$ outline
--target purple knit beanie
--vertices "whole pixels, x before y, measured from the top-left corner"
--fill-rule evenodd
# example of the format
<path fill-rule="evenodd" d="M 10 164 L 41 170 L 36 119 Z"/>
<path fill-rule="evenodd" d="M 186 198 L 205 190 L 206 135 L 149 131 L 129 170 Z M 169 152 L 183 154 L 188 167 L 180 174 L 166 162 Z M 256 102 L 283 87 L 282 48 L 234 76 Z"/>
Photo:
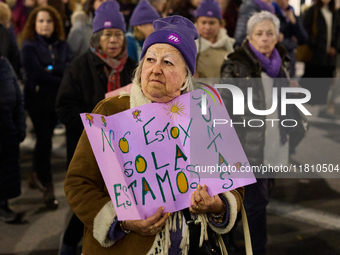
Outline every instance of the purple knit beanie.
<path fill-rule="evenodd" d="M 198 33 L 193 23 L 188 19 L 177 15 L 173 15 L 175 16 L 171 16 L 155 20 L 153 24 L 155 31 L 148 36 L 145 40 L 143 46 L 141 55 L 141 59 L 143 58 L 148 48 L 152 45 L 158 43 L 163 43 L 168 44 L 176 48 L 181 54 L 185 60 L 193 76 L 195 72 L 197 47 L 196 49 L 195 39 L 198 39 Z"/>
<path fill-rule="evenodd" d="M 138 4 L 134 10 L 130 19 L 130 25 L 133 26 L 141 25 L 146 24 L 152 24 L 154 20 L 159 19 L 160 15 L 156 10 L 150 3 L 148 0 L 141 0 Z"/>
<path fill-rule="evenodd" d="M 219 5 L 218 1 L 212 0 L 203 0 L 197 9 L 195 17 L 197 18 L 202 16 L 209 17 L 213 17 L 218 19 L 222 19 L 222 15 L 220 6 Z"/>
<path fill-rule="evenodd" d="M 93 33 L 97 32 L 104 29 L 112 28 L 116 28 L 122 30 L 125 34 L 126 30 L 126 25 L 123 14 L 119 11 L 121 9 L 120 8 L 119 4 L 115 1 L 106 1 L 108 2 L 103 2 L 95 12 L 95 15 L 93 21 Z"/>

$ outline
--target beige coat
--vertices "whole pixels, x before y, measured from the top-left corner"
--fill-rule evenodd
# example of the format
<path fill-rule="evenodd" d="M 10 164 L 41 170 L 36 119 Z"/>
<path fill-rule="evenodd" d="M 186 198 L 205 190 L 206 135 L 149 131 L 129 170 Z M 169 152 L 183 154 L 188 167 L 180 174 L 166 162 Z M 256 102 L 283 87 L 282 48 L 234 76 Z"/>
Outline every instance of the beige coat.
<path fill-rule="evenodd" d="M 220 78 L 220 73 L 222 64 L 226 56 L 234 51 L 233 47 L 235 40 L 227 35 L 225 28 L 220 28 L 217 38 L 217 40 L 214 44 L 200 36 L 195 42 L 196 42 L 198 57 L 197 56 L 196 72 L 200 78 Z"/>

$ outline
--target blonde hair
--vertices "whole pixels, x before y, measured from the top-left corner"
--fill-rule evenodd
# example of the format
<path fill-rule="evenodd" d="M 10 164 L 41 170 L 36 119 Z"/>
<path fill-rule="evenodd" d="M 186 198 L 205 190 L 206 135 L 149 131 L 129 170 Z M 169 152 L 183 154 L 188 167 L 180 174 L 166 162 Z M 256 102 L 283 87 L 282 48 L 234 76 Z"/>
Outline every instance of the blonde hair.
<path fill-rule="evenodd" d="M 7 26 L 11 19 L 12 15 L 11 11 L 8 4 L 1 2 L 0 3 L 0 24 L 1 24 L 6 27 L 7 27 Z"/>
<path fill-rule="evenodd" d="M 145 35 L 136 27 L 138 26 L 134 26 L 133 36 L 138 40 L 140 41 L 144 39 L 145 39 Z"/>
<path fill-rule="evenodd" d="M 192 75 L 190 70 L 187 64 L 186 63 L 187 76 L 186 80 L 181 90 L 182 91 L 181 94 L 189 93 L 187 92 L 193 91 Z M 140 62 L 134 73 L 133 83 L 139 85 L 141 88 L 141 77 L 142 69 L 144 61 L 144 57 Z"/>

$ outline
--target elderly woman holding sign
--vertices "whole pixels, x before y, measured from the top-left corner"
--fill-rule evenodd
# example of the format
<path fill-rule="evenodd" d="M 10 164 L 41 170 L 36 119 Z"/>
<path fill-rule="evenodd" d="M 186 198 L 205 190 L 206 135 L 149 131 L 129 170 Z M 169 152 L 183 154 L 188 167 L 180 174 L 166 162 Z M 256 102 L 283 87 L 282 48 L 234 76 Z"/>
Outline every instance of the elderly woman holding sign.
<path fill-rule="evenodd" d="M 204 219 L 199 226 L 202 230 L 189 238 L 188 227 L 183 227 L 184 217 L 181 211 L 170 214 L 161 207 L 151 216 L 143 220 L 136 220 L 118 221 L 116 212 L 103 179 L 85 131 L 81 137 L 68 171 L 65 183 L 65 191 L 68 203 L 85 225 L 83 250 L 83 254 L 168 254 L 192 254 L 198 251 L 199 247 L 200 233 L 202 238 L 209 231 L 213 244 L 208 243 L 221 252 L 216 254 L 225 253 L 225 248 L 218 234 L 229 232 L 235 221 L 237 212 L 241 209 L 243 197 L 243 187 L 238 189 L 214 196 L 209 195 L 207 186 L 198 186 L 196 191 L 192 194 L 189 216 L 193 217 L 199 215 Z M 153 23 L 155 30 L 146 40 L 143 46 L 140 64 L 136 71 L 130 96 L 109 98 L 102 101 L 96 106 L 94 113 L 105 115 L 112 115 L 134 107 L 154 102 L 165 103 L 191 90 L 191 75 L 195 72 L 196 58 L 196 48 L 194 40 L 198 38 L 198 33 L 191 21 L 178 15 L 157 20 Z M 197 241 L 193 240 L 197 236 Z"/>

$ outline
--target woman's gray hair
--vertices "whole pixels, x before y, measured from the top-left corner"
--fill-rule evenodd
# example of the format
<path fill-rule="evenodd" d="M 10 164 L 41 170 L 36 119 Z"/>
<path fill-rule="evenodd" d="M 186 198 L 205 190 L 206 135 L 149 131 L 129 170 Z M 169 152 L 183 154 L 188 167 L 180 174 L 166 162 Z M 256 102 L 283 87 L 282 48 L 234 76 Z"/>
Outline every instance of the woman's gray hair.
<path fill-rule="evenodd" d="M 103 34 L 103 30 L 100 30 L 100 31 L 93 33 L 91 37 L 90 38 L 90 46 L 96 49 L 96 50 L 101 49 L 100 42 L 100 38 Z"/>
<path fill-rule="evenodd" d="M 273 14 L 267 11 L 263 11 L 256 13 L 251 16 L 247 23 L 247 35 L 250 39 L 251 37 L 254 29 L 257 24 L 267 20 L 271 21 L 274 25 L 275 27 L 275 31 L 278 38 L 279 36 L 280 22 L 278 18 Z"/>
<path fill-rule="evenodd" d="M 190 70 L 187 64 L 186 63 L 187 77 L 186 81 L 181 89 L 181 94 L 184 94 L 194 90 L 193 87 L 192 79 L 192 75 Z M 134 73 L 133 83 L 139 85 L 141 88 L 141 77 L 142 69 L 144 61 L 144 57 L 140 62 Z"/>
<path fill-rule="evenodd" d="M 101 49 L 100 40 L 100 39 L 103 34 L 103 31 L 105 30 L 100 30 L 100 31 L 93 33 L 92 36 L 91 35 L 89 42 L 90 40 L 90 46 L 96 49 L 96 50 L 100 50 Z M 124 34 L 124 39 L 123 46 L 127 46 L 127 40 L 125 35 Z"/>

